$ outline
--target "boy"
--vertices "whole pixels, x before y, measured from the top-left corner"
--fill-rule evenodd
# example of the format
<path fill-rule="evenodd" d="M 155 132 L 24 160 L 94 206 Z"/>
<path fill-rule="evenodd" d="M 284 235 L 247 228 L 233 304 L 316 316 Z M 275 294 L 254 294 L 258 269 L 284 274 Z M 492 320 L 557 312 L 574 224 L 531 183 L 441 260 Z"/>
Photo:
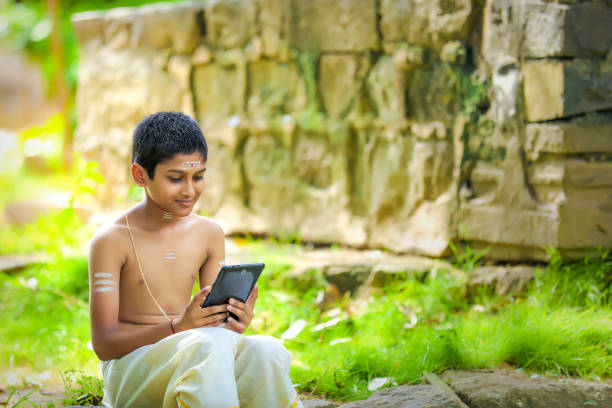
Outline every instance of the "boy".
<path fill-rule="evenodd" d="M 282 408 L 302 406 L 289 377 L 290 354 L 277 340 L 266 336 L 242 336 L 251 321 L 258 291 L 256 286 L 245 304 L 231 299 L 230 304 L 200 308 L 225 259 L 224 236 L 222 229 L 210 220 L 190 212 L 203 191 L 208 147 L 196 121 L 181 113 L 162 112 L 146 117 L 134 130 L 131 172 L 135 182 L 145 189 L 145 199 L 95 234 L 90 246 L 90 309 L 93 350 L 101 360 L 105 385 L 104 406 L 121 408 L 136 407 L 199 407 L 224 408 L 237 407 Z M 195 279 L 199 279 L 200 291 L 190 300 Z M 239 320 L 228 317 L 230 310 Z"/>

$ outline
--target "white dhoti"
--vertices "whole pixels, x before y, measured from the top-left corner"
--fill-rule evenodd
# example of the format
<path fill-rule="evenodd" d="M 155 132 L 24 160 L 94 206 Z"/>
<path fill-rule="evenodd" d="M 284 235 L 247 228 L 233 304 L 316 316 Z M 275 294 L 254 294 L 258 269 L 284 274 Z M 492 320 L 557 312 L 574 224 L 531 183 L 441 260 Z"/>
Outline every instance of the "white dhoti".
<path fill-rule="evenodd" d="M 268 336 L 244 336 L 223 328 L 198 328 L 174 334 L 154 344 L 143 346 L 119 359 L 102 362 L 103 377 L 105 381 L 104 406 L 119 408 L 141 407 L 152 408 L 160 407 L 167 408 L 229 408 L 236 407 L 249 408 L 294 408 L 303 406 L 289 377 L 291 354 L 275 339 Z"/>

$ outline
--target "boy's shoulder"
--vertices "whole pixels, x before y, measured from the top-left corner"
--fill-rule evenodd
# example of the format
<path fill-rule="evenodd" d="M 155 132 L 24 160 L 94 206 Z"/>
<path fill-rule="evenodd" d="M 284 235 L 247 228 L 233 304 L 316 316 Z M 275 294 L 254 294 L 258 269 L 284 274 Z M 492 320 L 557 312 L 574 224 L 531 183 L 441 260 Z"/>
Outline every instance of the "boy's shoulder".
<path fill-rule="evenodd" d="M 191 225 L 198 235 L 202 235 L 204 237 L 213 237 L 213 238 L 221 236 L 222 237 L 224 236 L 224 232 L 222 228 L 218 223 L 214 221 L 209 218 L 199 215 L 195 214 L 191 214 L 189 220 L 192 224 Z"/>
<path fill-rule="evenodd" d="M 98 227 L 93 236 L 91 243 L 92 246 L 106 245 L 110 245 L 114 247 L 121 246 L 126 238 L 130 238 L 127 235 L 127 229 L 125 221 L 125 214 L 120 215 L 122 216 L 117 217 L 113 220 L 105 223 Z"/>

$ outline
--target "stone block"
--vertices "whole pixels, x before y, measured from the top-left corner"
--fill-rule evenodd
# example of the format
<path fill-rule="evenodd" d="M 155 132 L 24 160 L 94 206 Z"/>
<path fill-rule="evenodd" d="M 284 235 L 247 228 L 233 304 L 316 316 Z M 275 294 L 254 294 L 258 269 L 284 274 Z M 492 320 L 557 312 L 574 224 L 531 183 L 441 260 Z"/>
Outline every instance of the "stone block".
<path fill-rule="evenodd" d="M 447 396 L 445 392 L 436 386 L 432 385 L 402 385 L 381 390 L 374 393 L 366 400 L 356 401 L 341 405 L 340 408 L 345 408 L 396 407 L 415 408 L 419 407 L 438 408 L 455 408 L 456 404 Z"/>
<path fill-rule="evenodd" d="M 530 166 L 528 174 L 530 183 L 534 185 L 554 186 L 578 190 L 603 188 L 612 187 L 612 162 L 591 162 L 580 159 L 569 159 L 538 163 Z"/>
<path fill-rule="evenodd" d="M 134 22 L 134 36 L 139 38 L 135 42 L 146 45 L 154 49 L 171 48 L 178 53 L 189 53 L 194 50 L 200 38 L 200 20 L 204 5 L 195 3 L 188 3 L 177 5 L 166 3 L 158 3 L 144 6 L 139 8 L 137 17 Z"/>
<path fill-rule="evenodd" d="M 556 246 L 558 242 L 558 231 L 560 219 L 556 212 L 549 209 L 529 210 L 523 210 L 497 205 L 486 205 L 462 204 L 459 215 L 459 234 L 461 239 L 489 242 L 487 243 L 512 245 L 524 247 L 539 247 Z"/>
<path fill-rule="evenodd" d="M 488 287 L 499 296 L 505 296 L 509 294 L 515 294 L 523 292 L 529 282 L 533 280 L 536 268 L 522 265 L 516 266 L 484 266 L 476 268 L 470 275 L 468 285 L 468 289 L 472 292 L 476 292 L 478 287 Z"/>
<path fill-rule="evenodd" d="M 134 8 L 123 7 L 109 10 L 104 16 L 103 31 L 104 42 L 110 46 L 113 50 L 120 50 L 128 48 L 135 44 L 138 44 L 138 36 L 132 36 L 133 23 L 136 18 L 136 13 Z"/>
<path fill-rule="evenodd" d="M 483 53 L 488 60 L 492 61 L 504 56 L 510 56 L 514 58 L 587 57 L 602 57 L 609 51 L 612 40 L 612 5 L 594 1 L 578 2 L 563 4 L 556 2 L 532 0 L 493 0 L 488 2 L 484 13 L 483 32 Z"/>
<path fill-rule="evenodd" d="M 529 122 L 549 120 L 605 109 L 612 109 L 612 60 L 602 62 L 591 60 L 577 60 L 545 61 L 526 61 L 522 67 L 526 115 Z"/>
<path fill-rule="evenodd" d="M 534 123 L 526 125 L 526 138 L 524 144 L 525 151 L 527 158 L 533 161 L 538 160 L 541 154 L 567 154 L 612 153 L 612 120 L 607 123 L 595 121 L 591 122 L 577 121 L 567 122 L 561 121 L 542 124 Z"/>
<path fill-rule="evenodd" d="M 367 79 L 368 92 L 377 117 L 385 123 L 401 122 L 406 117 L 405 96 L 405 78 L 402 70 L 397 67 L 391 56 L 384 56 L 373 66 Z"/>
<path fill-rule="evenodd" d="M 522 19 L 524 26 L 522 45 L 522 56 L 539 58 L 550 57 L 597 57 L 604 56 L 609 50 L 612 43 L 612 7 L 601 2 L 582 2 L 578 4 L 563 4 L 535 1 L 525 1 L 521 2 L 522 10 Z"/>
<path fill-rule="evenodd" d="M 206 38 L 207 42 L 214 47 L 230 49 L 244 47 L 255 33 L 256 29 L 256 7 L 253 0 L 212 0 L 205 3 Z"/>
<path fill-rule="evenodd" d="M 308 1 L 296 0 L 291 0 L 291 23 L 290 42 L 291 46 L 301 51 L 342 51 L 361 52 L 370 49 L 378 49 L 379 45 L 377 30 L 377 19 L 376 0 L 312 0 Z"/>
<path fill-rule="evenodd" d="M 336 119 L 346 115 L 351 108 L 354 100 L 359 95 L 359 91 L 362 87 L 365 74 L 369 67 L 369 59 L 355 55 L 347 55 L 325 54 L 319 59 L 319 88 L 322 98 L 324 107 L 329 118 Z"/>
<path fill-rule="evenodd" d="M 528 373 L 511 370 L 495 370 L 491 372 L 474 372 L 449 370 L 442 374 L 442 378 L 458 395 L 462 400 L 467 402 L 471 408 L 510 407 L 517 407 L 528 406 L 534 408 L 554 407 L 559 408 L 571 408 L 591 405 L 601 407 L 609 406 L 612 402 L 612 386 L 603 382 L 590 382 L 569 378 L 561 380 L 557 378 L 549 378 L 542 376 L 532 379 Z"/>
<path fill-rule="evenodd" d="M 71 15 L 71 22 L 81 46 L 83 46 L 96 38 L 101 42 L 103 39 L 104 13 L 100 11 L 90 11 L 88 12 L 78 13 Z"/>
<path fill-rule="evenodd" d="M 460 98 L 458 92 L 458 85 L 455 78 L 443 64 L 430 64 L 419 66 L 407 72 L 404 80 L 406 89 L 405 100 L 405 109 L 407 118 L 419 122 L 431 122 L 438 121 L 444 123 L 448 128 L 452 124 L 459 110 Z"/>
<path fill-rule="evenodd" d="M 197 118 L 206 131 L 207 128 L 228 120 L 231 117 L 239 117 L 243 110 L 244 98 L 244 74 L 239 67 L 221 67 L 216 64 L 211 64 L 193 68 L 193 87 L 196 104 L 196 112 Z"/>
<path fill-rule="evenodd" d="M 559 227 L 559 247 L 570 249 L 596 248 L 600 246 L 607 248 L 612 248 L 612 188 L 602 188 L 590 190 L 570 190 L 566 201 L 559 206 L 559 213 L 561 221 Z"/>
<path fill-rule="evenodd" d="M 249 89 L 247 97 L 247 113 L 261 128 L 265 127 L 271 119 L 276 119 L 304 108 L 306 103 L 306 97 L 304 81 L 300 75 L 295 64 L 282 64 L 273 60 L 263 59 L 248 64 Z"/>
<path fill-rule="evenodd" d="M 258 16 L 257 20 L 262 42 L 262 54 L 267 57 L 273 58 L 277 56 L 279 52 L 279 48 L 288 46 L 288 2 L 285 0 L 256 0 L 258 11 Z"/>
<path fill-rule="evenodd" d="M 454 40 L 467 40 L 477 13 L 472 0 L 461 0 L 450 2 L 439 0 L 381 0 L 380 5 L 380 27 L 384 42 L 406 42 L 412 44 L 440 50 L 446 42 Z"/>

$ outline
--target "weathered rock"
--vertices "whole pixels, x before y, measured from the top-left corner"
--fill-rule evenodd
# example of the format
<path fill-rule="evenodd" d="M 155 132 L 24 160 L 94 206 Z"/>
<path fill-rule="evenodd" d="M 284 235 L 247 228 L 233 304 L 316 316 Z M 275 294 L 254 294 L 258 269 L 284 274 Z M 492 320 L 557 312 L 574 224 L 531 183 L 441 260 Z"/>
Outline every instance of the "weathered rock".
<path fill-rule="evenodd" d="M 413 385 L 409 386 L 405 385 L 384 389 L 374 393 L 368 399 L 361 401 L 355 401 L 347 404 L 341 405 L 341 408 L 422 408 L 426 407 L 431 408 L 456 408 L 456 404 L 449 399 L 444 392 L 437 387 L 432 385 Z"/>
<path fill-rule="evenodd" d="M 524 145 L 526 155 L 531 160 L 537 160 L 541 154 L 551 153 L 556 154 L 612 153 L 612 118 L 608 115 L 600 115 L 586 120 L 577 120 L 569 122 L 563 121 L 551 122 L 544 124 L 528 124 L 526 128 L 526 137 Z"/>
<path fill-rule="evenodd" d="M 520 293 L 525 289 L 526 284 L 533 280 L 536 268 L 528 266 L 484 266 L 476 268 L 470 275 L 469 286 L 472 288 L 483 286 L 490 287 L 497 295 L 502 296 Z"/>
<path fill-rule="evenodd" d="M 381 19 L 380 24 L 381 31 L 385 42 L 399 42 L 404 41 L 412 44 L 440 50 L 445 43 L 452 40 L 463 40 L 467 39 L 473 24 L 473 20 L 476 15 L 472 0 L 464 0 L 449 2 L 438 0 L 434 1 L 416 0 L 382 0 L 380 6 Z"/>
<path fill-rule="evenodd" d="M 254 0 L 213 0 L 205 3 L 205 14 L 207 34 L 206 39 L 208 43 L 215 47 L 231 49 L 245 46 L 251 37 L 255 34 L 256 24 L 256 9 Z"/>
<path fill-rule="evenodd" d="M 359 92 L 362 86 L 365 75 L 370 65 L 369 59 L 353 55 L 329 54 L 325 54 L 320 58 L 319 65 L 320 78 L 319 79 L 319 88 L 321 92 L 324 107 L 329 118 L 335 119 L 346 115 L 352 106 L 355 99 L 359 96 Z"/>
<path fill-rule="evenodd" d="M 284 115 L 288 115 L 305 107 L 306 103 L 305 84 L 295 64 L 281 64 L 272 60 L 261 60 L 248 64 L 249 90 L 247 97 L 247 114 L 259 127 L 266 128 L 273 119 L 280 120 Z"/>
<path fill-rule="evenodd" d="M 137 8 L 137 18 L 134 19 L 132 44 L 144 44 L 153 48 L 169 48 L 178 53 L 191 53 L 195 48 L 201 35 L 199 25 L 204 6 L 197 3 L 188 3 L 177 5 L 158 3 Z"/>
<path fill-rule="evenodd" d="M 373 67 L 368 77 L 367 82 L 370 97 L 377 115 L 384 123 L 395 123 L 400 122 L 406 117 L 405 96 L 405 79 L 401 70 L 396 65 L 392 57 L 386 56 L 380 59 Z"/>
<path fill-rule="evenodd" d="M 427 122 L 440 121 L 449 127 L 453 121 L 459 109 L 459 103 L 460 103 L 457 85 L 457 77 L 441 64 L 430 64 L 416 67 L 408 72 L 405 79 L 405 86 L 407 91 L 405 96 L 406 104 L 405 110 L 407 118 L 419 122 Z"/>
<path fill-rule="evenodd" d="M 255 0 L 258 7 L 258 23 L 261 35 L 262 43 L 262 52 L 264 56 L 273 58 L 278 56 L 282 48 L 288 48 L 288 2 L 284 0 Z"/>
<path fill-rule="evenodd" d="M 336 404 L 332 403 L 333 402 L 317 399 L 303 399 L 302 401 L 304 408 L 332 408 L 336 407 Z"/>
<path fill-rule="evenodd" d="M 534 408 L 546 408 L 550 407 L 567 408 L 581 407 L 590 405 L 604 407 L 612 405 L 612 386 L 602 383 L 588 382 L 570 379 L 552 379 L 543 377 L 531 378 L 526 374 L 507 371 L 493 372 L 446 371 L 442 376 L 451 387 L 471 408 L 516 407 L 528 406 Z"/>
<path fill-rule="evenodd" d="M 49 259 L 43 254 L 39 253 L 37 254 L 31 254 L 23 255 L 25 254 L 9 255 L 0 255 L 0 272 L 7 273 L 11 273 L 22 270 L 27 267 L 31 265 L 43 263 Z"/>
<path fill-rule="evenodd" d="M 487 1 L 488 7 L 485 13 L 485 27 L 483 31 L 483 52 L 491 61 L 503 56 L 535 58 L 556 57 L 602 57 L 609 51 L 609 45 L 612 41 L 612 27 L 609 23 L 612 19 L 612 6 L 601 2 L 575 2 L 579 4 L 561 4 L 557 2 L 526 0 L 517 1 L 503 0 Z"/>
<path fill-rule="evenodd" d="M 77 148 L 99 163 L 106 182 L 99 193 L 100 202 L 111 204 L 128 189 L 129 140 L 135 126 L 147 113 L 179 110 L 192 114 L 200 121 L 210 146 L 208 187 L 197 207 L 223 223 L 227 233 L 264 233 L 308 241 L 372 247 L 437 256 L 448 253 L 448 241 L 458 238 L 470 240 L 474 248 L 492 247 L 487 257 L 546 259 L 544 246 L 557 245 L 567 253 L 610 243 L 610 118 L 599 111 L 612 109 L 612 53 L 604 60 L 611 25 L 598 23 L 609 18 L 610 1 L 527 1 L 319 0 L 215 0 L 202 3 L 145 6 L 74 16 L 74 25 L 82 44 L 77 100 L 78 110 Z M 481 27 L 483 31 L 483 52 L 478 44 Z M 565 59 L 533 60 L 551 56 Z"/>
<path fill-rule="evenodd" d="M 5 223 L 23 226 L 35 222 L 40 217 L 66 209 L 69 205 L 69 196 L 63 195 L 59 195 L 55 197 L 47 197 L 43 200 L 37 200 L 39 199 L 12 202 L 6 205 L 4 209 L 4 217 Z M 86 221 L 92 214 L 92 210 L 78 206 L 76 206 L 75 211 L 82 221 Z"/>
<path fill-rule="evenodd" d="M 520 210 L 499 205 L 481 205 L 463 204 L 460 216 L 462 227 L 459 234 L 463 239 L 488 243 L 494 242 L 501 247 L 501 253 L 507 253 L 507 257 L 501 259 L 528 259 L 547 260 L 546 253 L 542 248 L 558 245 L 559 216 L 555 211 L 542 209 L 538 210 Z M 486 255 L 492 259 L 499 258 L 499 252 L 491 251 Z M 503 248 L 503 244 L 518 247 L 513 250 L 509 248 Z M 534 246 L 535 250 L 529 249 Z"/>
<path fill-rule="evenodd" d="M 291 45 L 301 51 L 348 51 L 357 52 L 378 48 L 378 38 L 376 25 L 377 15 L 375 0 L 315 0 L 309 1 L 291 0 L 291 32 L 290 41 Z"/>
<path fill-rule="evenodd" d="M 341 293 L 349 292 L 354 294 L 358 288 L 367 281 L 373 266 L 372 263 L 354 263 L 348 264 L 344 264 L 333 264 L 326 266 L 323 270 L 324 277 L 328 282 L 337 286 Z"/>
<path fill-rule="evenodd" d="M 246 85 L 246 71 L 244 65 L 239 65 L 231 67 L 221 67 L 216 64 L 210 64 L 193 68 L 193 81 L 194 93 L 197 109 L 196 115 L 198 120 L 205 129 L 215 126 L 231 117 L 241 115 L 243 109 Z"/>
<path fill-rule="evenodd" d="M 96 41 L 100 46 L 103 41 L 104 12 L 100 11 L 88 11 L 90 12 L 76 13 L 71 18 L 71 23 L 82 47 L 88 44 L 91 41 Z"/>
<path fill-rule="evenodd" d="M 526 61 L 523 65 L 525 104 L 527 120 L 531 122 L 554 119 L 583 113 L 612 108 L 612 59 L 601 63 L 593 60 L 581 60 L 577 59 L 570 61 Z"/>

